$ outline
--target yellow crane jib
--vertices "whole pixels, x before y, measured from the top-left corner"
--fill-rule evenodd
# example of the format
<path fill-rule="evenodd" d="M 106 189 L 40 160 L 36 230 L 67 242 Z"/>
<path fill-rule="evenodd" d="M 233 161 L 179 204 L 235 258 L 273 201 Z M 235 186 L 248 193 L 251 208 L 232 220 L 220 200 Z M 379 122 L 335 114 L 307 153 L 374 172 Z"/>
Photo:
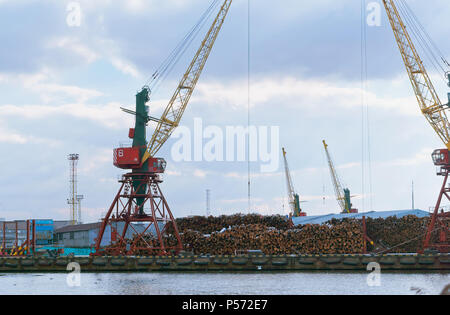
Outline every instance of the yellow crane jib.
<path fill-rule="evenodd" d="M 287 155 L 285 148 L 282 148 L 283 155 L 285 168 L 286 183 L 287 187 L 289 204 L 291 211 L 291 215 L 294 217 L 302 217 L 306 216 L 306 212 L 305 214 L 301 209 L 299 196 L 295 191 L 288 164 L 286 155 Z"/>
<path fill-rule="evenodd" d="M 359 211 L 352 208 L 350 191 L 348 188 L 344 188 L 339 178 L 332 159 L 328 149 L 328 146 L 325 140 L 323 140 L 323 143 L 331 176 L 332 182 L 334 189 L 337 201 L 343 213 L 356 213 Z"/>
<path fill-rule="evenodd" d="M 383 0 L 384 5 L 402 57 L 422 113 L 444 143 L 449 151 L 450 149 L 450 126 L 446 111 L 448 104 L 443 104 L 440 99 L 408 32 L 405 24 L 399 12 L 394 0 Z M 449 80 L 450 87 L 450 74 L 446 74 Z M 449 95 L 449 103 L 450 101 L 450 93 Z"/>
<path fill-rule="evenodd" d="M 202 42 L 198 50 L 188 68 L 182 78 L 176 90 L 168 104 L 160 119 L 149 143 L 146 151 L 143 156 L 141 163 L 145 163 L 150 157 L 154 157 L 163 145 L 168 139 L 179 124 L 197 83 L 212 49 L 230 8 L 233 0 L 225 0 L 222 5 L 213 23 Z"/>

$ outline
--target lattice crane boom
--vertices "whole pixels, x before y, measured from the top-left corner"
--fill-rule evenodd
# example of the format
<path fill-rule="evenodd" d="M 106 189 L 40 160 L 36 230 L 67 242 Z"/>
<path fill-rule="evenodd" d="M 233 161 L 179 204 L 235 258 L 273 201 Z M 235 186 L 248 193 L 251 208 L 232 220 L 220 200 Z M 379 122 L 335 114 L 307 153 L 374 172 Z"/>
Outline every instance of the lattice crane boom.
<path fill-rule="evenodd" d="M 383 0 L 385 8 L 405 65 L 407 71 L 422 113 L 449 150 L 450 150 L 450 126 L 446 111 L 448 104 L 443 105 L 436 91 L 424 65 L 419 55 L 409 34 L 406 26 L 398 10 L 394 0 Z"/>
<path fill-rule="evenodd" d="M 285 168 L 286 183 L 288 194 L 288 199 L 291 212 L 294 216 L 299 216 L 300 211 L 301 212 L 299 204 L 299 197 L 295 192 L 292 179 L 291 176 L 286 155 L 287 155 L 285 148 L 282 148 L 283 155 Z"/>
<path fill-rule="evenodd" d="M 142 161 L 142 165 L 149 157 L 154 157 L 163 145 L 169 138 L 175 129 L 179 124 L 201 74 L 223 24 L 233 0 L 225 0 L 220 9 L 213 23 L 202 42 L 196 54 L 182 78 L 176 90 L 161 117 L 158 121 L 157 126 L 148 145 L 147 150 L 143 156 Z"/>
<path fill-rule="evenodd" d="M 347 212 L 348 214 L 349 210 L 347 206 L 346 208 L 345 195 L 344 189 L 343 187 L 337 173 L 332 159 L 328 149 L 328 146 L 325 140 L 323 140 L 323 143 L 325 150 L 332 180 L 333 185 L 337 201 L 343 213 Z"/>

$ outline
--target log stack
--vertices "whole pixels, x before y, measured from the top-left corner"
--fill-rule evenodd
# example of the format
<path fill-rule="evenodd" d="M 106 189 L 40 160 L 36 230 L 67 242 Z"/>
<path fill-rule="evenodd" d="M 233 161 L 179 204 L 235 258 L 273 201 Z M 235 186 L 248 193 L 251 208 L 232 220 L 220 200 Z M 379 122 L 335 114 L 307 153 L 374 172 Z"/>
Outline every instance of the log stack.
<path fill-rule="evenodd" d="M 249 250 L 258 250 L 267 255 L 302 254 L 363 254 L 363 233 L 361 220 L 352 219 L 332 220 L 321 225 L 307 225 L 290 228 L 286 218 L 279 216 L 241 215 L 210 217 L 195 217 L 176 219 L 185 251 L 200 255 L 204 254 L 219 255 L 233 255 L 243 253 Z M 366 219 L 367 235 L 375 242 L 375 246 L 368 247 L 369 251 L 388 253 L 405 253 L 416 252 L 420 248 L 429 222 L 429 218 L 419 218 L 415 216 L 406 216 L 399 219 L 395 217 L 383 219 Z M 145 247 L 145 243 L 152 244 L 157 247 L 158 243 L 152 236 L 148 235 L 145 242 L 140 241 L 138 245 Z M 165 244 L 176 245 L 176 240 L 169 231 Z"/>
<path fill-rule="evenodd" d="M 362 235 L 362 231 L 360 223 L 355 221 L 331 225 L 307 225 L 300 229 L 289 229 L 281 230 L 273 228 L 260 224 L 243 225 L 232 228 L 222 233 L 216 232 L 206 236 L 194 231 L 187 231 L 181 235 L 186 249 L 198 255 L 202 254 L 223 255 L 230 255 L 243 252 L 247 250 L 259 250 L 267 255 L 302 254 L 327 254 L 362 253 L 363 248 Z"/>
<path fill-rule="evenodd" d="M 375 247 L 369 247 L 370 250 L 374 250 L 378 252 L 395 253 L 411 253 L 416 252 L 422 247 L 424 236 L 427 230 L 430 220 L 429 218 L 420 218 L 411 215 L 401 218 L 391 217 L 384 219 L 380 218 L 376 219 L 368 218 L 366 222 L 368 236 L 373 239 L 376 245 Z M 437 238 L 437 233 L 434 233 L 433 237 Z"/>
<path fill-rule="evenodd" d="M 204 234 L 209 234 L 226 228 L 243 225 L 261 224 L 266 226 L 275 227 L 276 229 L 285 230 L 289 228 L 289 223 L 287 218 L 279 215 L 271 216 L 264 216 L 257 214 L 251 214 L 247 215 L 239 214 L 234 214 L 236 215 L 214 217 L 212 216 L 208 217 L 198 216 L 176 219 L 177 226 L 180 233 L 190 230 L 194 230 Z"/>

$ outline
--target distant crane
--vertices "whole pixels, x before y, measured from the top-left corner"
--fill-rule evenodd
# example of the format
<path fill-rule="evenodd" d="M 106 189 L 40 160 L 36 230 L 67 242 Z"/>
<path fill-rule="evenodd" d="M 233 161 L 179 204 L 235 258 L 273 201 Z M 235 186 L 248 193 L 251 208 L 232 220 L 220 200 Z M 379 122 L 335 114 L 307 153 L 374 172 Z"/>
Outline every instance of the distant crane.
<path fill-rule="evenodd" d="M 286 183 L 287 187 L 288 195 L 288 199 L 291 212 L 290 215 L 293 217 L 303 217 L 307 214 L 303 212 L 300 206 L 300 201 L 299 196 L 295 191 L 292 180 L 287 160 L 285 148 L 282 148 L 283 155 L 285 168 Z"/>
<path fill-rule="evenodd" d="M 182 251 L 182 243 L 175 220 L 160 187 L 162 180 L 160 175 L 164 173 L 166 166 L 166 161 L 162 158 L 157 158 L 156 154 L 178 126 L 185 111 L 230 8 L 233 0 L 224 0 L 212 24 L 177 87 L 165 110 L 160 118 L 149 117 L 149 108 L 147 104 L 150 100 L 151 90 L 150 86 L 144 86 L 136 96 L 136 111 L 121 108 L 125 112 L 135 116 L 135 127 L 129 130 L 129 138 L 133 140 L 132 147 L 114 149 L 114 165 L 119 168 L 132 171 L 122 176 L 120 189 L 106 215 L 100 228 L 95 247 L 95 255 L 168 255 Z M 154 73 L 150 83 L 157 82 L 166 75 L 181 56 L 195 35 L 205 23 L 216 7 L 220 5 L 220 0 L 214 0 L 200 20 L 163 64 L 161 68 Z M 108 226 L 110 227 L 112 236 L 115 240 L 112 245 L 105 248 L 101 248 L 103 237 Z M 150 141 L 146 141 L 146 128 L 149 122 L 155 122 L 157 125 Z M 173 241 L 169 243 L 166 238 L 169 230 Z"/>
<path fill-rule="evenodd" d="M 331 175 L 333 185 L 335 192 L 336 198 L 341 209 L 343 213 L 358 213 L 358 210 L 352 208 L 351 197 L 350 190 L 347 188 L 343 188 L 343 187 L 336 171 L 333 161 L 329 152 L 328 147 L 325 140 L 323 140 L 323 144 L 325 149 L 326 154 Z"/>
<path fill-rule="evenodd" d="M 435 248 L 442 252 L 450 252 L 449 233 L 450 212 L 445 212 L 440 209 L 442 200 L 444 196 L 450 200 L 450 189 L 447 185 L 448 178 L 450 173 L 450 125 L 447 115 L 447 111 L 450 105 L 450 93 L 448 93 L 449 103 L 443 104 L 438 95 L 429 76 L 422 60 L 409 34 L 408 29 L 415 35 L 421 46 L 428 50 L 426 53 L 434 59 L 433 64 L 438 64 L 445 75 L 450 88 L 450 72 L 446 71 L 444 67 L 450 68 L 450 64 L 440 52 L 440 59 L 431 49 L 438 50 L 437 47 L 431 39 L 408 6 L 404 1 L 383 0 L 384 5 L 401 54 L 405 66 L 421 111 L 429 123 L 444 143 L 447 148 L 443 149 L 435 150 L 432 155 L 434 164 L 440 168 L 437 175 L 444 176 L 444 180 L 423 245 L 423 251 L 428 249 Z M 432 242 L 432 233 L 439 230 L 439 242 Z M 400 11 L 405 18 L 403 20 Z M 407 26 L 404 21 L 408 22 Z"/>

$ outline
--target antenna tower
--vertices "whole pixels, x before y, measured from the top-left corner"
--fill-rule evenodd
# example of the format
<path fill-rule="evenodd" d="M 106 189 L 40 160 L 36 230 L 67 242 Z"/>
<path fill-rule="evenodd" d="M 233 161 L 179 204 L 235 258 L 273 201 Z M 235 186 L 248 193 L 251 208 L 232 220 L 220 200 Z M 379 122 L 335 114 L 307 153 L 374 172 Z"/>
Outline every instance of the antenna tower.
<path fill-rule="evenodd" d="M 69 197 L 67 201 L 70 206 L 70 220 L 72 225 L 76 225 L 79 219 L 77 213 L 79 209 L 78 207 L 79 201 L 77 193 L 77 166 L 79 159 L 79 154 L 70 154 L 68 157 L 71 169 L 70 170 L 70 193 Z"/>

